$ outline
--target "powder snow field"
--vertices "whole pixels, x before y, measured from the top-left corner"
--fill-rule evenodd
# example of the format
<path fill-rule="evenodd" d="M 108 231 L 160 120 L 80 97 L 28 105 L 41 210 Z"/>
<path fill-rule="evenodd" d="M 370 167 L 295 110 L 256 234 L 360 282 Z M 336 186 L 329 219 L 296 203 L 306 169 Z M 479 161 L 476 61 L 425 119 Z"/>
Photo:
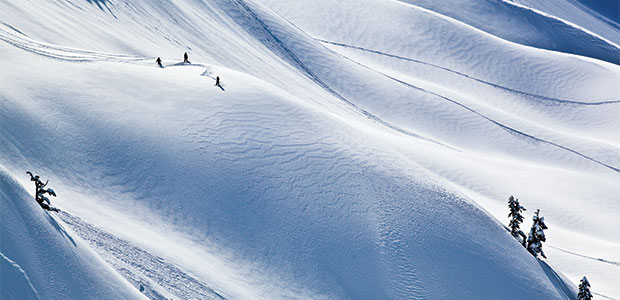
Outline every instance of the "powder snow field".
<path fill-rule="evenodd" d="M 91 251 L 83 241 L 74 238 L 73 232 L 55 218 L 48 216 L 19 184 L 15 179 L 10 177 L 5 170 L 0 169 L 1 184 L 0 195 L 0 211 L 2 219 L 1 235 L 2 249 L 0 256 L 0 264 L 2 268 L 0 280 L 0 299 L 144 299 L 137 290 L 133 288 Z"/>
<path fill-rule="evenodd" d="M 585 274 L 597 299 L 620 299 L 620 50 L 619 26 L 572 0 L 485 1 L 365 0 L 322 1 L 246 0 L 151 0 L 45 1 L 0 1 L 0 150 L 2 299 L 575 299 L 576 285 Z M 549 227 L 543 248 L 549 259 L 537 261 L 503 228 L 508 222 L 507 197 L 513 193 L 527 209 L 523 230 L 527 232 L 537 207 Z M 59 195 L 51 201 L 64 212 L 49 215 L 31 201 L 28 170 L 39 173 Z M 188 52 L 191 64 L 181 63 L 183 52 Z M 223 89 L 214 86 L 216 75 L 222 79 Z M 157 56 L 163 59 L 164 69 L 154 64 Z"/>

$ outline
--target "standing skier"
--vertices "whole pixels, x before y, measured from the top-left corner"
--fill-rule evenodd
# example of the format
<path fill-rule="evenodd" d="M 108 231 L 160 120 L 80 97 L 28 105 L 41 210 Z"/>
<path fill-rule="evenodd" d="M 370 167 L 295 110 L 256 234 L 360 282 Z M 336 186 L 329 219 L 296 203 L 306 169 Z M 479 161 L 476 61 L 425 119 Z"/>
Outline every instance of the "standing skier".
<path fill-rule="evenodd" d="M 184 54 L 184 63 L 189 63 L 188 58 L 188 54 L 186 51 Z"/>
<path fill-rule="evenodd" d="M 220 80 L 219 76 L 216 76 L 216 79 L 215 86 L 218 86 L 219 88 L 220 84 Z"/>
<path fill-rule="evenodd" d="M 157 57 L 156 62 L 160 68 L 163 68 L 162 62 L 160 58 L 161 57 Z"/>

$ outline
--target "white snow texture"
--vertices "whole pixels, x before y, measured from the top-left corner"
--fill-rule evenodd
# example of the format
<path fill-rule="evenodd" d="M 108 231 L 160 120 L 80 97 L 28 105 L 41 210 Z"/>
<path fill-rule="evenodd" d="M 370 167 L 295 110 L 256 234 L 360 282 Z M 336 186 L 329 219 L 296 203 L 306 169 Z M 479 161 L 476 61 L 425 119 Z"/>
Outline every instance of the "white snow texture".
<path fill-rule="evenodd" d="M 575 0 L 311 0 L 8 0 L 0 2 L 0 299 L 576 299 L 578 281 L 586 275 L 596 299 L 620 299 L 620 26 Z M 521 231 L 528 233 L 537 208 L 548 226 L 542 246 L 547 259 L 534 257 L 505 229 L 509 221 L 507 201 L 512 193 L 526 209 Z M 25 171 L 36 173 L 58 194 L 49 201 L 63 212 L 45 212 L 34 200 L 34 185 Z M 186 51 L 191 63 L 182 63 Z M 218 75 L 222 86 L 213 86 Z M 154 62 L 161 56 L 163 68 Z"/>

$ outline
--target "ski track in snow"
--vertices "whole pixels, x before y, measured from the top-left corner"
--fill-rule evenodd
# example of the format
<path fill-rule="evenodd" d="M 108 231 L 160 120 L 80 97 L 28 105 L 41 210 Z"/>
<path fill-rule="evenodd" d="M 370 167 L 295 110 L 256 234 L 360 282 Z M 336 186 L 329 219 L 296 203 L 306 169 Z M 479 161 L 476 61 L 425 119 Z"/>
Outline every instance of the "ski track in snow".
<path fill-rule="evenodd" d="M 14 268 L 14 270 L 21 274 L 30 288 L 36 299 L 40 299 L 40 297 L 36 289 L 32 284 L 31 280 L 30 279 L 26 273 L 21 267 L 20 265 L 6 256 L 1 252 L 0 253 L 0 259 L 2 259 L 5 261 Z M 13 299 L 17 299 L 13 297 L 12 297 L 9 293 L 9 296 Z M 0 281 L 0 285 L 1 287 L 1 283 Z"/>
<path fill-rule="evenodd" d="M 11 45 L 23 50 L 49 58 L 70 62 L 78 63 L 85 62 L 109 62 L 132 63 L 153 60 L 155 57 L 144 57 L 84 50 L 45 43 L 31 39 L 26 35 L 10 24 L 2 23 L 6 26 L 22 35 L 22 36 L 15 35 L 9 31 L 0 28 L 0 39 Z M 206 69 L 200 75 L 214 79 L 211 75 L 210 66 L 203 64 L 196 64 L 180 62 L 178 63 L 170 64 L 163 67 L 191 66 L 200 67 Z"/>
<path fill-rule="evenodd" d="M 129 242 L 97 228 L 83 221 L 79 218 L 63 211 L 58 214 L 59 218 L 84 240 L 111 266 L 137 289 L 150 299 L 155 300 L 178 299 L 226 299 L 206 284 L 194 278 L 174 265 L 161 258 L 139 248 Z"/>
<path fill-rule="evenodd" d="M 118 62 L 130 62 L 147 60 L 152 58 L 147 58 L 136 56 L 116 54 L 105 53 L 78 49 L 54 45 L 33 40 L 24 35 L 24 37 L 18 36 L 4 29 L 0 28 L 0 39 L 11 45 L 26 51 L 50 58 L 73 62 L 111 61 Z M 22 33 L 9 24 L 3 23 L 5 25 L 20 33 Z"/>
<path fill-rule="evenodd" d="M 611 100 L 592 102 L 579 101 L 579 100 L 562 99 L 540 95 L 527 92 L 515 89 L 480 79 L 464 73 L 448 68 L 416 59 L 400 56 L 371 49 L 351 45 L 320 39 L 315 39 L 320 42 L 337 46 L 360 50 L 380 55 L 398 59 L 421 64 L 436 68 L 459 75 L 486 85 L 521 95 L 532 97 L 544 100 L 552 101 L 556 103 L 574 105 L 596 105 L 619 104 L 620 100 Z"/>
<path fill-rule="evenodd" d="M 612 300 L 616 300 L 618 299 L 614 298 L 601 294 L 596 292 L 592 292 L 592 294 L 603 298 Z"/>
<path fill-rule="evenodd" d="M 58 216 L 67 224 L 127 280 L 150 299 L 196 299 L 196 294 L 203 298 L 197 299 L 224 299 L 224 297 L 202 282 L 162 259 L 147 252 L 126 241 L 100 230 L 76 217 L 63 212 Z M 267 132 L 274 128 L 262 127 L 260 123 L 252 129 L 241 133 L 232 141 L 222 142 L 216 147 L 210 147 L 218 131 L 211 130 L 205 123 L 217 123 L 220 135 L 228 128 L 242 127 L 236 125 L 254 120 L 254 116 L 247 114 L 233 114 L 220 110 L 186 125 L 184 134 L 198 146 L 197 150 L 229 148 L 228 157 L 222 155 L 222 159 L 232 159 L 236 156 L 252 159 L 252 152 L 266 153 L 263 158 L 274 157 L 274 164 L 286 164 L 311 155 L 336 155 L 332 153 L 322 153 L 320 149 L 325 147 L 326 140 L 314 144 L 301 141 L 289 144 L 277 144 L 270 141 L 252 138 L 253 130 Z M 345 104 L 349 109 L 366 117 L 371 121 L 406 135 L 428 141 L 456 151 L 460 151 L 433 139 L 422 136 L 383 119 L 348 99 L 311 69 L 311 64 L 306 65 L 290 47 L 278 37 L 278 31 L 273 32 L 257 13 L 252 10 L 244 0 L 233 0 L 235 5 L 246 14 L 251 26 L 255 26 L 261 42 L 312 81 Z M 8 31 L 0 27 L 0 39 L 15 47 L 43 57 L 70 62 L 112 62 L 138 64 L 154 58 L 89 51 L 54 45 L 36 41 L 16 28 L 3 22 Z M 420 64 L 439 69 L 488 86 L 521 96 L 526 96 L 560 105 L 573 106 L 617 105 L 620 100 L 589 102 L 549 97 L 514 89 L 495 83 L 483 80 L 458 71 L 423 61 L 360 47 L 318 39 L 314 39 L 321 43 L 344 47 Z M 363 67 L 410 88 L 435 96 L 452 103 L 496 125 L 515 136 L 556 147 L 618 172 L 619 169 L 573 149 L 529 134 L 501 123 L 451 98 L 417 86 L 364 65 L 335 51 L 339 55 Z M 407 269 L 411 264 L 401 242 L 400 231 L 382 233 L 388 251 L 394 252 L 394 256 L 402 269 L 400 275 L 410 277 L 402 282 L 419 282 L 415 269 Z M 566 253 L 620 267 L 619 262 L 592 257 L 551 246 L 551 247 Z M 209 65 L 176 63 L 165 67 L 190 66 L 205 68 L 201 75 L 212 78 Z M 423 289 L 416 285 L 409 286 L 409 294 L 423 294 Z M 552 280 L 563 281 L 552 269 L 547 275 Z M 301 148 L 296 150 L 268 153 L 271 149 Z M 389 229 L 390 220 L 386 219 L 384 226 Z M 597 293 L 593 293 L 604 298 L 614 299 Z M 259 167 L 270 167 L 268 163 Z"/>
<path fill-rule="evenodd" d="M 141 57 L 82 50 L 78 49 L 48 44 L 35 41 L 28 38 L 22 38 L 0 28 L 0 39 L 10 44 L 23 50 L 50 58 L 73 62 L 91 62 L 95 61 L 110 62 L 124 62 L 128 63 L 155 59 L 153 57 Z M 247 9 L 248 14 L 252 15 L 264 28 L 284 52 L 290 56 L 294 63 L 305 75 L 327 91 L 348 105 L 355 111 L 376 122 L 384 126 L 406 135 L 414 137 L 457 151 L 459 150 L 450 146 L 428 137 L 422 136 L 411 131 L 397 126 L 361 108 L 335 91 L 319 78 L 311 71 L 276 37 L 271 33 L 266 25 L 243 3 L 238 4 Z M 176 63 L 165 67 L 182 66 L 201 66 L 208 69 L 201 75 L 209 77 L 208 66 L 201 64 L 194 64 Z"/>
<path fill-rule="evenodd" d="M 376 72 L 390 79 L 406 86 L 429 94 L 457 105 L 477 115 L 511 133 L 542 143 L 548 144 L 569 152 L 591 161 L 614 171 L 620 173 L 620 168 L 608 164 L 580 152 L 554 142 L 543 139 L 519 130 L 506 125 L 483 114 L 455 100 L 432 91 L 417 86 L 405 81 L 379 71 L 341 54 L 340 55 L 346 59 L 365 68 Z"/>
<path fill-rule="evenodd" d="M 51 58 L 74 62 L 106 61 L 111 62 L 135 62 L 153 59 L 143 57 L 114 54 L 83 50 L 49 44 L 35 41 L 25 37 L 22 38 L 0 28 L 0 39 L 21 49 L 40 55 Z M 297 66 L 307 76 L 324 89 L 366 117 L 382 125 L 404 134 L 418 138 L 457 151 L 459 150 L 433 139 L 419 135 L 408 130 L 395 125 L 358 106 L 334 90 L 317 76 L 297 58 L 295 54 L 289 49 L 270 31 L 268 27 L 243 1 L 237 0 L 236 3 L 241 7 L 265 30 L 272 41 L 292 60 L 292 64 Z M 444 96 L 409 83 L 371 68 L 339 53 L 337 54 L 365 68 L 373 70 L 390 79 L 420 91 L 425 92 L 453 103 L 487 120 L 509 132 L 560 148 L 615 171 L 620 172 L 619 168 L 612 166 L 580 152 L 559 144 L 539 138 L 498 122 L 470 108 L 459 102 Z M 198 66 L 206 69 L 202 76 L 209 76 L 208 66 L 201 64 L 191 64 L 177 63 L 166 67 L 181 66 Z M 443 67 L 432 65 L 490 85 L 495 85 Z M 547 99 L 566 103 L 581 104 L 588 103 L 551 98 Z M 514 90 L 515 92 L 537 97 L 546 98 L 546 97 Z M 598 104 L 620 103 L 616 100 Z M 510 89 L 498 85 L 497 87 L 508 90 Z M 318 40 L 322 42 L 331 43 L 323 40 Z M 14 30 L 19 31 L 11 26 Z M 344 44 L 333 43 L 338 45 Z M 368 51 L 373 51 L 359 48 Z"/>
<path fill-rule="evenodd" d="M 450 146 L 428 137 L 422 136 L 411 131 L 400 127 L 383 119 L 376 115 L 360 107 L 337 92 L 321 79 L 313 72 L 281 41 L 249 6 L 242 0 L 234 0 L 237 5 L 245 12 L 247 17 L 266 33 L 267 40 L 263 42 L 267 47 L 282 55 L 284 59 L 299 70 L 306 76 L 325 90 L 346 104 L 354 110 L 363 115 L 367 118 L 376 122 L 384 126 L 399 132 L 403 134 L 421 139 L 456 151 L 461 151 Z M 278 49 L 272 49 L 274 45 Z"/>
<path fill-rule="evenodd" d="M 494 124 L 511 133 L 539 142 L 551 145 L 572 153 L 603 166 L 620 173 L 620 168 L 612 166 L 580 152 L 554 142 L 546 140 L 524 132 L 506 125 L 495 120 L 457 101 L 442 95 L 414 85 L 389 75 L 379 72 L 383 75 L 391 79 L 414 89 L 428 93 L 445 100 L 453 103 L 481 117 Z"/>
<path fill-rule="evenodd" d="M 549 247 L 569 254 L 587 259 L 597 261 L 615 266 L 620 267 L 620 262 L 599 258 L 588 256 L 571 251 L 567 250 L 557 247 L 550 245 L 546 245 Z"/>
<path fill-rule="evenodd" d="M 397 126 L 383 119 L 360 107 L 334 90 L 306 66 L 301 61 L 269 28 L 251 8 L 242 0 L 235 0 L 235 2 L 247 12 L 247 16 L 255 22 L 266 32 L 268 41 L 263 41 L 267 46 L 274 45 L 280 49 L 275 49 L 276 53 L 281 53 L 288 57 L 287 60 L 320 86 L 333 95 L 367 117 L 385 126 L 405 134 L 426 140 L 451 149 L 456 150 L 452 147 L 446 145 L 438 141 L 421 136 L 403 128 Z M 457 101 L 431 91 L 416 86 L 371 68 L 360 63 L 343 55 L 337 54 L 348 60 L 365 68 L 375 71 L 384 76 L 390 79 L 420 91 L 425 92 L 453 103 L 487 120 L 509 132 L 539 142 L 551 145 L 574 154 L 615 171 L 620 173 L 620 168 L 612 166 L 580 152 L 554 142 L 545 140 L 503 124 L 476 111 Z M 548 99 L 559 102 L 575 104 L 582 104 L 587 102 L 579 102 L 553 98 Z M 525 95 L 544 97 L 515 90 L 512 90 L 516 93 L 521 93 Z M 477 79 L 465 74 L 461 74 L 476 81 Z M 495 84 L 479 80 L 478 81 L 494 86 Z M 614 100 L 609 103 L 620 103 L 620 100 Z M 511 89 L 497 85 L 498 88 L 502 88 L 507 90 Z"/>

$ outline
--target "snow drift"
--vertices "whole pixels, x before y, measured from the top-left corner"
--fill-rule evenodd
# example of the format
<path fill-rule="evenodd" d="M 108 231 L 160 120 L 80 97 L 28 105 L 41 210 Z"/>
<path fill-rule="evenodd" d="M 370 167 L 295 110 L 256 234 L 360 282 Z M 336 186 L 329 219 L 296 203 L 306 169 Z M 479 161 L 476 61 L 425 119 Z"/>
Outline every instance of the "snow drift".
<path fill-rule="evenodd" d="M 557 270 L 576 283 L 587 271 L 594 290 L 614 297 L 618 255 L 618 174 L 620 169 L 618 128 L 620 67 L 614 63 L 614 40 L 604 33 L 512 4 L 483 2 L 503 17 L 475 24 L 476 8 L 447 10 L 422 1 L 317 1 L 264 1 L 89 1 L 0 3 L 2 66 L 0 100 L 0 163 L 26 187 L 25 167 L 51 179 L 60 197 L 53 202 L 69 214 L 63 219 L 91 243 L 131 243 L 132 247 L 92 246 L 106 259 L 92 264 L 110 271 L 110 249 L 145 251 L 153 261 L 164 261 L 155 274 L 183 274 L 222 299 L 573 299 L 575 290 Z M 526 231 L 535 208 L 540 208 L 549 226 L 549 264 L 538 262 L 505 231 L 505 200 L 513 192 L 528 209 Z M 544 30 L 503 25 L 500 21 L 509 17 L 539 21 L 548 25 Z M 6 253 L 2 245 L 2 253 L 20 265 L 29 279 L 45 269 L 33 270 Z M 19 269 L 11 281 L 43 289 L 39 282 L 19 280 Z M 225 91 L 213 86 L 215 76 L 221 76 Z M 184 51 L 189 51 L 191 64 L 179 63 Z M 171 289 L 158 294 L 170 298 L 181 298 Z M 153 61 L 161 56 L 166 68 L 158 68 Z M 89 296 L 89 290 L 77 285 L 75 289 Z"/>
<path fill-rule="evenodd" d="M 7 299 L 143 299 L 141 295 L 97 256 L 90 251 L 88 246 L 78 239 L 74 238 L 74 234 L 55 218 L 44 212 L 26 191 L 4 169 L 0 169 L 0 209 L 2 224 L 0 237 L 1 241 L 0 258 L 1 273 L 0 286 L 0 298 Z"/>

